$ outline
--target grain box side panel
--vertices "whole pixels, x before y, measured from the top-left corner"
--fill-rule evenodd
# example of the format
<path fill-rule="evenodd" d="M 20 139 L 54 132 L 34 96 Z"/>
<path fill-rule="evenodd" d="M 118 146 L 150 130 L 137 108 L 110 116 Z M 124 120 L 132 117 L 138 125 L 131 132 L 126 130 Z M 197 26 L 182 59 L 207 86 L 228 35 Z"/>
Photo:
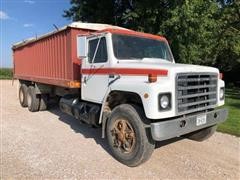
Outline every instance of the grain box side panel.
<path fill-rule="evenodd" d="M 71 75 L 73 71 L 71 67 L 72 66 L 71 55 L 70 50 L 68 50 L 69 42 L 68 43 L 69 36 L 66 30 L 52 35 L 34 42 L 18 48 L 13 51 L 14 55 L 14 59 L 15 77 L 22 79 L 28 80 L 50 84 L 65 86 L 68 81 L 74 80 Z"/>

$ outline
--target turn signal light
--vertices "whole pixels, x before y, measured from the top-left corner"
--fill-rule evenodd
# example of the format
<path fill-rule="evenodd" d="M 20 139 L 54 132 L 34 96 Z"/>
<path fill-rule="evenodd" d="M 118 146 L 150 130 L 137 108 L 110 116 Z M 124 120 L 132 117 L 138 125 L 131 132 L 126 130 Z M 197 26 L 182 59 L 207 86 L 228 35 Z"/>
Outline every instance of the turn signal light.
<path fill-rule="evenodd" d="M 150 75 L 149 73 L 148 78 L 149 83 L 152 83 L 157 81 L 157 75 L 151 74 Z"/>
<path fill-rule="evenodd" d="M 80 88 L 81 87 L 81 83 L 78 81 L 69 81 L 67 84 L 69 88 Z"/>

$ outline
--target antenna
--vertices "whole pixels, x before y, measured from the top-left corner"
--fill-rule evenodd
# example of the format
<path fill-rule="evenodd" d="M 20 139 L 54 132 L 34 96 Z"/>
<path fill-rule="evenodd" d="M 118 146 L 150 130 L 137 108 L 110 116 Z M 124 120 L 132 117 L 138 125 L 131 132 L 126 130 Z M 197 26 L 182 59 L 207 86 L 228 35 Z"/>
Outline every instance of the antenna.
<path fill-rule="evenodd" d="M 54 28 L 58 31 L 59 31 L 59 28 L 54 24 L 53 23 Z"/>

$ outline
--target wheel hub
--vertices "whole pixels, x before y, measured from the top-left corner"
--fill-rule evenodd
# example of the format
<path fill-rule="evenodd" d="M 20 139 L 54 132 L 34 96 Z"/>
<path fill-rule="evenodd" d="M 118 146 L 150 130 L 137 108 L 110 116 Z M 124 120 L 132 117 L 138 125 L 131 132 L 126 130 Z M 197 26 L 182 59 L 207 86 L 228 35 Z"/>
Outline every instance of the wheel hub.
<path fill-rule="evenodd" d="M 124 153 L 128 153 L 132 152 L 135 145 L 136 140 L 135 133 L 131 125 L 127 120 L 121 119 L 116 121 L 112 130 L 111 129 L 114 145 L 114 147 L 119 149 Z"/>

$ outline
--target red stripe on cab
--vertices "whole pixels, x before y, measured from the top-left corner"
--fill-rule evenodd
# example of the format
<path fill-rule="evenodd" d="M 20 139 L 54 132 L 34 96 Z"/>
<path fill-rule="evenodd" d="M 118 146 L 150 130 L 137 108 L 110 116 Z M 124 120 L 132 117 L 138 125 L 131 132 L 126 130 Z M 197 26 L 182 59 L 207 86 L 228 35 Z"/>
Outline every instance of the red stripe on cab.
<path fill-rule="evenodd" d="M 147 75 L 152 74 L 162 76 L 167 76 L 168 74 L 168 70 L 162 69 L 143 69 L 125 68 L 100 68 L 98 69 L 82 69 L 82 73 L 85 74 L 116 74 L 133 75 Z"/>

